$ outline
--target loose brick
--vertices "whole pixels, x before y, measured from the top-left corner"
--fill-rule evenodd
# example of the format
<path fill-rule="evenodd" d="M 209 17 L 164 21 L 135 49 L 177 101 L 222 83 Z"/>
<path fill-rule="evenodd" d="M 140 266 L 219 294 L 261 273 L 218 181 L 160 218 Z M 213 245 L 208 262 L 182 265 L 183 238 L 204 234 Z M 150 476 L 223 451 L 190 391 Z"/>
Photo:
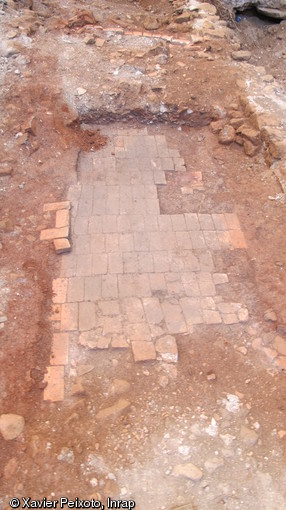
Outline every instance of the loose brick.
<path fill-rule="evenodd" d="M 47 384 L 44 390 L 44 400 L 56 402 L 63 401 L 64 399 L 64 366 L 49 366 L 45 375 L 45 380 Z"/>
<path fill-rule="evenodd" d="M 54 279 L 52 284 L 53 290 L 53 303 L 57 304 L 61 304 L 66 302 L 67 291 L 68 283 L 68 279 L 64 278 L 56 278 L 58 279 Z"/>
<path fill-rule="evenodd" d="M 61 227 L 63 228 L 46 229 L 42 230 L 40 234 L 40 239 L 41 241 L 57 239 L 62 238 L 68 238 L 69 236 L 69 227 Z"/>
<path fill-rule="evenodd" d="M 67 227 L 70 225 L 70 213 L 68 209 L 61 209 L 56 212 L 56 228 L 60 228 Z"/>
<path fill-rule="evenodd" d="M 63 202 L 46 203 L 43 207 L 43 212 L 55 211 L 65 209 L 70 209 L 71 206 L 70 201 L 61 201 Z"/>
<path fill-rule="evenodd" d="M 67 365 L 68 363 L 69 340 L 69 336 L 68 333 L 54 333 L 52 341 L 51 352 L 51 357 L 50 361 L 51 365 Z"/>
<path fill-rule="evenodd" d="M 151 342 L 138 341 L 134 341 L 133 343 L 132 341 L 132 350 L 135 362 L 138 362 L 151 361 L 156 359 L 156 352 L 154 346 Z"/>
<path fill-rule="evenodd" d="M 215 285 L 223 284 L 228 283 L 229 279 L 228 280 L 228 275 L 224 273 L 214 273 L 213 276 L 213 280 Z"/>
<path fill-rule="evenodd" d="M 61 238 L 59 239 L 54 239 L 53 242 L 55 250 L 56 253 L 58 254 L 69 253 L 71 250 L 71 245 L 68 239 L 66 238 Z"/>

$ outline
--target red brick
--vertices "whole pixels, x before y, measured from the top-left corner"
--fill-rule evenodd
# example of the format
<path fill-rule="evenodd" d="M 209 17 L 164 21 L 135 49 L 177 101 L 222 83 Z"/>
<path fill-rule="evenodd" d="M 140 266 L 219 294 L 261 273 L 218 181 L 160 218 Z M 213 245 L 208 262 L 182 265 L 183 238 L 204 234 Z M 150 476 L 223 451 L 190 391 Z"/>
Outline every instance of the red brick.
<path fill-rule="evenodd" d="M 45 381 L 47 382 L 47 386 L 44 390 L 44 400 L 47 400 L 55 402 L 62 401 L 64 400 L 64 366 L 49 366 L 45 375 Z"/>
<path fill-rule="evenodd" d="M 247 247 L 243 232 L 240 230 L 232 230 L 228 233 L 230 233 L 230 237 L 234 248 L 237 249 L 246 249 Z"/>
<path fill-rule="evenodd" d="M 69 338 L 69 337 L 68 333 L 54 333 L 52 343 L 52 351 L 50 361 L 51 365 L 67 365 L 68 363 Z"/>

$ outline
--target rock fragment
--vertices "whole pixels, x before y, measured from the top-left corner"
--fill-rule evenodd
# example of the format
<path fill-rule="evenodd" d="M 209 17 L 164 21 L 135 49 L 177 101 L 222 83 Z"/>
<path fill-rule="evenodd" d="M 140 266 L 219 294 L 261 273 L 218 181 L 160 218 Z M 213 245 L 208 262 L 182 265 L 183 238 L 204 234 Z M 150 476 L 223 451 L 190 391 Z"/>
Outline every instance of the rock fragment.
<path fill-rule="evenodd" d="M 173 476 L 177 477 L 181 477 L 189 479 L 193 481 L 198 481 L 202 479 L 203 475 L 202 471 L 198 468 L 198 467 L 191 463 L 186 463 L 188 464 L 179 464 L 174 467 L 172 473 Z"/>
<path fill-rule="evenodd" d="M 99 421 L 103 421 L 109 419 L 116 419 L 129 410 L 130 406 L 130 402 L 124 399 L 119 399 L 114 405 L 107 408 L 103 409 L 96 414 L 96 419 Z"/>
<path fill-rule="evenodd" d="M 13 414 L 2 414 L 0 417 L 0 431 L 2 435 L 5 440 L 12 440 L 16 438 L 22 433 L 24 429 L 25 421 L 23 417 L 19 415 Z"/>
<path fill-rule="evenodd" d="M 258 435 L 254 430 L 250 429 L 243 425 L 242 424 L 240 432 L 240 436 L 244 443 L 249 447 L 253 446 L 257 443 L 258 439 Z"/>
<path fill-rule="evenodd" d="M 219 142 L 224 145 L 229 145 L 235 141 L 236 133 L 234 128 L 230 125 L 227 125 L 220 131 L 219 136 Z"/>

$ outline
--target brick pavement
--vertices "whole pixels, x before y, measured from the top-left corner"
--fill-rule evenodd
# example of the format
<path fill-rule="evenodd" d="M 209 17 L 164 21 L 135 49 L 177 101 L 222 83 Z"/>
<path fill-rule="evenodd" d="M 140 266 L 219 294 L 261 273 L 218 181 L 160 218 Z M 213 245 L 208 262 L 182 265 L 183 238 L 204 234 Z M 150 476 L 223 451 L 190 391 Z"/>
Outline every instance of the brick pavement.
<path fill-rule="evenodd" d="M 63 398 L 63 369 L 57 368 L 68 364 L 68 337 L 73 332 L 78 333 L 78 345 L 93 349 L 119 348 L 132 350 L 135 361 L 162 359 L 176 361 L 177 357 L 172 335 L 192 333 L 194 327 L 201 325 L 229 325 L 247 321 L 249 311 L 240 303 L 225 303 L 219 293 L 219 286 L 228 284 L 228 275 L 215 272 L 213 253 L 222 250 L 246 249 L 246 243 L 236 214 L 211 214 L 192 213 L 169 215 L 161 215 L 156 186 L 166 184 L 166 172 L 186 171 L 185 163 L 178 150 L 170 149 L 164 135 L 152 135 L 145 129 L 114 130 L 108 144 L 101 151 L 83 156 L 79 164 L 80 181 L 77 198 L 72 199 L 72 219 L 71 232 L 73 251 L 62 256 L 60 277 L 53 281 L 54 303 L 53 317 L 54 335 L 52 357 L 47 378 L 48 382 L 54 377 L 54 385 L 49 384 L 45 390 L 45 399 L 55 400 Z M 57 214 L 58 226 L 65 229 L 66 215 L 62 212 Z"/>

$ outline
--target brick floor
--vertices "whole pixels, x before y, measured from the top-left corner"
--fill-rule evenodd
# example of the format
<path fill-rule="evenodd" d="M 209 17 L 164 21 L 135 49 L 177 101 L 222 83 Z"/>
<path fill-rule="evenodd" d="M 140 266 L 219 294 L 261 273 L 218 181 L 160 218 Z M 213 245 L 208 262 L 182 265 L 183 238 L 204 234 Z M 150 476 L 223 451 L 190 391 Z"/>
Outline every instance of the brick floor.
<path fill-rule="evenodd" d="M 160 214 L 157 185 L 164 186 L 166 182 L 165 172 L 174 172 L 178 166 L 188 173 L 185 162 L 177 149 L 170 148 L 164 135 L 151 135 L 144 129 L 121 130 L 119 135 L 110 134 L 109 143 L 103 150 L 85 156 L 81 163 L 80 180 L 80 193 L 71 204 L 73 213 L 71 224 L 73 252 L 62 256 L 60 277 L 53 281 L 53 304 L 61 308 L 51 316 L 56 330 L 60 329 L 62 335 L 75 331 L 82 331 L 79 344 L 100 349 L 113 348 L 132 348 L 135 361 L 156 359 L 156 351 L 154 345 L 161 336 L 192 333 L 193 328 L 204 324 L 210 327 L 228 327 L 238 322 L 247 320 L 247 311 L 241 303 L 225 303 L 217 297 L 222 285 L 228 285 L 228 275 L 216 272 L 213 254 L 218 251 L 246 249 L 246 242 L 236 213 L 200 213 Z M 65 202 L 67 208 L 57 212 L 57 227 L 67 223 L 69 202 Z M 53 370 L 67 358 L 58 350 L 47 378 L 51 379 Z M 57 235 L 62 228 L 42 232 L 41 237 L 46 240 L 52 235 Z M 59 398 L 62 388 L 50 396 L 47 389 L 46 398 Z"/>

